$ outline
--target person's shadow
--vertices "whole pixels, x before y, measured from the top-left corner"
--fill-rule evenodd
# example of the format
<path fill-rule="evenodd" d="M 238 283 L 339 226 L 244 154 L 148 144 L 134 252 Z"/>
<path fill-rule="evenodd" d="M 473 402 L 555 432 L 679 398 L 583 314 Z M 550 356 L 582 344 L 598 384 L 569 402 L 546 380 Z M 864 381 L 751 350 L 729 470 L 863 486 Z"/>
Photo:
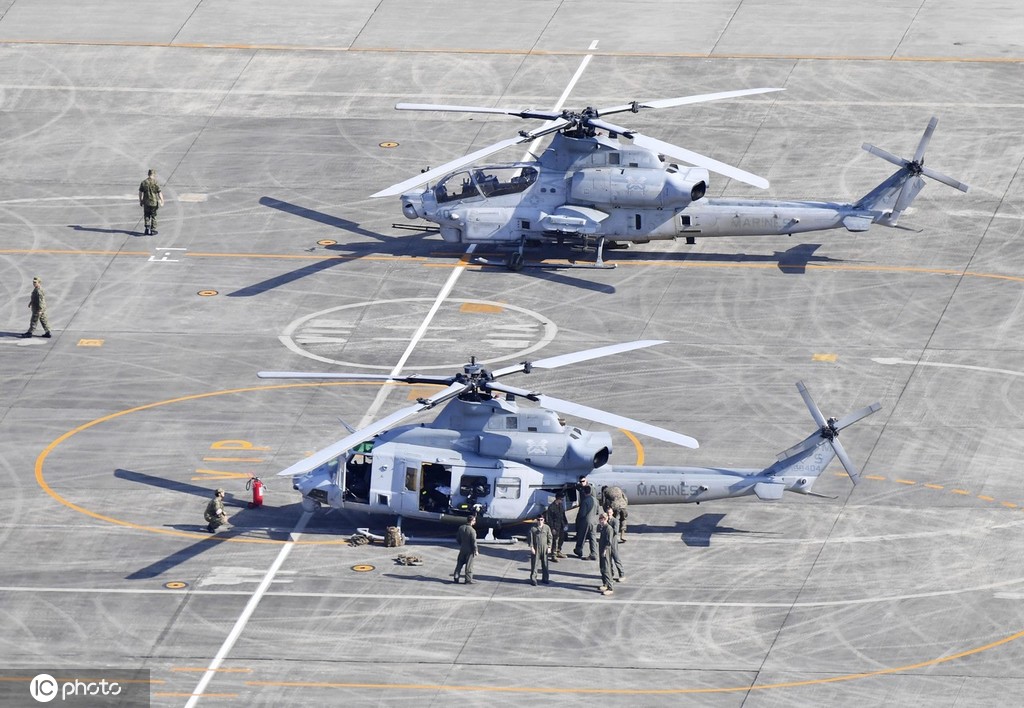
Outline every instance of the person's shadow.
<path fill-rule="evenodd" d="M 142 237 L 146 234 L 134 231 L 119 229 L 107 229 L 87 227 L 75 224 L 77 225 L 68 225 L 68 228 L 83 232 L 90 232 L 112 234 L 123 234 L 136 237 Z"/>

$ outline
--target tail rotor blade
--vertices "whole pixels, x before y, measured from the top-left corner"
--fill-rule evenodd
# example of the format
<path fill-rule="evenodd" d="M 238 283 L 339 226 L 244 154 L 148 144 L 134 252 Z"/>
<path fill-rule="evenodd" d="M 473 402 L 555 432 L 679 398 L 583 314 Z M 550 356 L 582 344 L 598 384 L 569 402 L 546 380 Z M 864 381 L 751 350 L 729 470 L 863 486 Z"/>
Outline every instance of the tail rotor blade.
<path fill-rule="evenodd" d="M 830 442 L 836 454 L 854 485 L 858 484 L 860 473 L 847 454 L 839 440 L 834 438 Z"/>
<path fill-rule="evenodd" d="M 876 402 L 859 410 L 851 413 L 838 420 L 834 424 L 834 428 L 837 432 L 880 410 L 882 405 L 878 402 Z"/>
<path fill-rule="evenodd" d="M 827 422 L 817 406 L 811 397 L 805 385 L 802 381 L 798 381 L 796 385 L 802 397 L 816 424 L 820 427 L 827 427 Z"/>
<path fill-rule="evenodd" d="M 921 169 L 921 173 L 931 178 L 955 188 L 963 192 L 967 192 L 969 187 L 965 184 L 953 178 L 926 167 L 922 166 Z"/>
<path fill-rule="evenodd" d="M 932 117 L 928 125 L 925 130 L 914 157 L 914 162 L 921 164 L 923 160 L 926 149 L 937 124 L 937 117 Z"/>

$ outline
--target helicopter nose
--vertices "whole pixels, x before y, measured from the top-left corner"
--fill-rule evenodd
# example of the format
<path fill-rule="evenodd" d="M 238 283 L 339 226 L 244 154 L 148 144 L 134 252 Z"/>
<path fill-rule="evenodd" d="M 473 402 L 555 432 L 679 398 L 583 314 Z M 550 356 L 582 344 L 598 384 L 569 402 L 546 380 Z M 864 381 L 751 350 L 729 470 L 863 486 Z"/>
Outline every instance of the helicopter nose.
<path fill-rule="evenodd" d="M 422 216 L 412 200 L 405 198 L 402 203 L 402 210 L 405 217 L 411 220 L 414 220 Z"/>

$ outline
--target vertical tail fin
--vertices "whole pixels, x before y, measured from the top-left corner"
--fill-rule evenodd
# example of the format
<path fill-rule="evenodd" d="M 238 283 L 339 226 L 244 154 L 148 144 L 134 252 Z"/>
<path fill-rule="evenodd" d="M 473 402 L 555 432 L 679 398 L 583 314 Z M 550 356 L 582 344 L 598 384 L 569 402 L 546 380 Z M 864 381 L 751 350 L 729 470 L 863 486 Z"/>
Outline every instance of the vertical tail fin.
<path fill-rule="evenodd" d="M 859 200 L 854 206 L 860 209 L 881 212 L 881 216 L 875 218 L 875 222 L 889 226 L 896 226 L 900 216 L 912 203 L 925 184 L 922 176 L 934 179 L 964 192 L 968 191 L 969 186 L 953 178 L 924 166 L 924 154 L 938 121 L 934 116 L 926 128 L 912 160 L 901 158 L 867 143 L 862 146 L 866 151 L 902 168 Z"/>

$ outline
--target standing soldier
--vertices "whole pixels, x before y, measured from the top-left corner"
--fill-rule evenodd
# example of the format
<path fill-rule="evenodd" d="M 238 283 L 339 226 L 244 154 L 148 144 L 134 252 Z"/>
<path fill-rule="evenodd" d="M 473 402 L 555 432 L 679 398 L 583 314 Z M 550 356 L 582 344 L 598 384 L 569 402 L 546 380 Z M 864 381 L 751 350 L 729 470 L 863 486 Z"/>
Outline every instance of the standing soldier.
<path fill-rule="evenodd" d="M 612 563 L 611 556 L 611 548 L 617 544 L 617 540 L 613 534 L 612 527 L 607 524 L 608 518 L 603 512 L 599 517 L 598 526 L 598 544 L 600 564 L 601 581 L 600 592 L 605 596 L 613 594 L 611 570 Z"/>
<path fill-rule="evenodd" d="M 204 518 L 208 523 L 205 530 L 213 534 L 220 526 L 227 524 L 227 517 L 223 505 L 223 501 L 225 493 L 225 489 L 217 488 L 213 497 L 208 503 L 204 514 Z"/>
<path fill-rule="evenodd" d="M 603 508 L 611 509 L 610 519 L 613 515 L 617 521 L 618 533 L 618 543 L 625 543 L 626 521 L 628 517 L 628 499 L 624 491 L 619 486 L 602 487 L 600 502 Z"/>
<path fill-rule="evenodd" d="M 582 491 L 582 497 L 577 513 L 575 525 L 576 532 L 574 554 L 579 558 L 586 560 L 597 560 L 595 537 L 597 529 L 597 505 L 590 486 L 583 486 Z M 583 548 L 584 540 L 588 542 L 589 556 L 583 557 Z"/>
<path fill-rule="evenodd" d="M 545 522 L 552 532 L 552 541 L 549 558 L 551 562 L 558 562 L 558 558 L 566 557 L 562 550 L 564 540 L 568 526 L 568 522 L 564 505 L 565 491 L 558 491 L 554 500 L 547 508 L 544 513 Z"/>
<path fill-rule="evenodd" d="M 160 187 L 156 180 L 156 170 L 149 169 L 147 178 L 142 181 L 139 187 L 139 202 L 144 210 L 145 235 L 157 235 L 157 213 L 159 208 L 164 202 Z"/>
<path fill-rule="evenodd" d="M 604 509 L 608 525 L 612 529 L 611 560 L 611 574 L 615 582 L 623 582 L 625 578 L 623 567 L 619 553 L 619 542 L 615 540 L 619 534 L 619 523 L 612 511 L 610 505 Z"/>
<path fill-rule="evenodd" d="M 29 329 L 20 337 L 24 338 L 31 338 L 37 324 L 41 324 L 44 330 L 43 338 L 51 338 L 51 332 L 48 326 L 48 322 L 46 311 L 45 293 L 41 287 L 41 278 L 37 276 L 33 278 L 33 290 L 29 298 L 28 306 L 32 312 Z"/>
<path fill-rule="evenodd" d="M 530 529 L 529 540 L 531 557 L 530 570 L 530 580 L 532 585 L 537 586 L 536 571 L 538 562 L 540 563 L 542 576 L 541 582 L 549 585 L 549 560 L 548 555 L 552 541 L 552 533 L 550 528 L 546 526 L 544 516 L 537 517 L 535 526 Z"/>
<path fill-rule="evenodd" d="M 475 528 L 476 516 L 470 516 L 464 524 L 460 526 L 457 532 L 456 539 L 459 545 L 459 552 L 456 566 L 453 575 L 453 582 L 458 583 L 461 570 L 465 567 L 465 584 L 474 584 L 473 575 L 473 560 L 478 555 L 477 534 Z"/>

